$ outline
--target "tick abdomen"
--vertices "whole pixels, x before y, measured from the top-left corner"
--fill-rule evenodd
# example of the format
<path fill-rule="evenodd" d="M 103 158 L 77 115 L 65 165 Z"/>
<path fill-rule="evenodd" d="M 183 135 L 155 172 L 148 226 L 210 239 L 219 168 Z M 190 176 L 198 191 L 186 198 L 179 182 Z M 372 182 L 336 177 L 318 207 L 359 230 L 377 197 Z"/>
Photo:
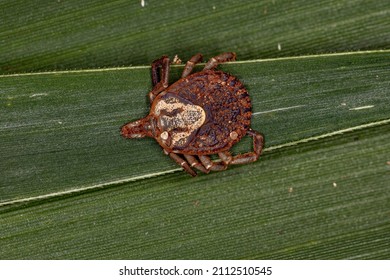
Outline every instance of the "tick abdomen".
<path fill-rule="evenodd" d="M 197 127 L 196 131 L 184 145 L 180 145 L 174 148 L 174 149 L 186 154 L 212 154 L 218 151 L 227 150 L 242 138 L 250 127 L 251 115 L 251 105 L 249 96 L 244 86 L 237 78 L 222 71 L 215 71 L 208 70 L 196 73 L 181 79 L 165 90 L 171 95 L 176 95 L 180 98 L 186 100 L 190 103 L 203 109 L 205 113 L 205 119 L 201 126 Z"/>

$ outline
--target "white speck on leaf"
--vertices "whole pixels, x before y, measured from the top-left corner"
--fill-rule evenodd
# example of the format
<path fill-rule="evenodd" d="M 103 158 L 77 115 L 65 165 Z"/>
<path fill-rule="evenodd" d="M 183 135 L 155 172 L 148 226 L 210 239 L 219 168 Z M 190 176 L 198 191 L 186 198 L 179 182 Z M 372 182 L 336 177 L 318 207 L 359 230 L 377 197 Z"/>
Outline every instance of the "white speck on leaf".
<path fill-rule="evenodd" d="M 257 112 L 253 113 L 253 115 L 263 114 L 268 113 L 280 111 L 283 111 L 292 109 L 297 108 L 304 107 L 307 105 L 295 105 L 297 106 L 292 106 L 288 107 L 278 108 L 265 111 Z"/>
<path fill-rule="evenodd" d="M 368 106 L 364 106 L 352 108 L 348 109 L 350 110 L 360 110 L 369 109 L 374 107 L 374 105 L 366 105 Z"/>
<path fill-rule="evenodd" d="M 47 96 L 49 94 L 45 93 L 35 93 L 37 94 L 33 94 L 29 97 L 31 98 L 43 96 Z"/>

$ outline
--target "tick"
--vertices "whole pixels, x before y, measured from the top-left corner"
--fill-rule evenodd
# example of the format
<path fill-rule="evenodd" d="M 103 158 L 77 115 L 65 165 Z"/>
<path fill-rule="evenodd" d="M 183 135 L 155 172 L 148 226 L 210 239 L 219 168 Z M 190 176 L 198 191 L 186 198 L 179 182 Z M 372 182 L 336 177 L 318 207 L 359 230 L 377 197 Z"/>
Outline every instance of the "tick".
<path fill-rule="evenodd" d="M 229 164 L 243 164 L 256 161 L 262 152 L 264 141 L 262 134 L 250 128 L 252 112 L 249 94 L 242 83 L 234 76 L 215 69 L 219 64 L 229 61 L 234 61 L 236 57 L 235 53 L 229 52 L 211 58 L 200 72 L 192 73 L 196 64 L 202 61 L 202 54 L 196 54 L 186 63 L 180 79 L 171 85 L 168 84 L 170 61 L 167 56 L 163 56 L 153 62 L 151 68 L 153 89 L 149 92 L 150 110 L 148 116 L 136 121 L 127 123 L 121 127 L 121 135 L 126 138 L 132 138 L 153 137 L 159 144 L 165 153 L 178 164 L 188 173 L 193 176 L 197 175 L 194 169 L 205 172 L 225 170 Z M 229 151 L 233 145 L 239 141 L 245 134 L 253 138 L 253 151 L 233 156 Z M 220 160 L 211 160 L 210 155 L 217 154 Z"/>

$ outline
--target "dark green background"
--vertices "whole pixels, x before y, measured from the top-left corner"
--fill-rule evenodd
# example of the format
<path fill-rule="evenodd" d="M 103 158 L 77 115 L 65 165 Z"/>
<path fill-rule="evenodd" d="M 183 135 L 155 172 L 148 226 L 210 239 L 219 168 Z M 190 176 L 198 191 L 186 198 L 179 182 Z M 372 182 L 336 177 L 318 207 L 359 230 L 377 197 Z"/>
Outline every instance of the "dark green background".
<path fill-rule="evenodd" d="M 390 3 L 384 0 L 374 1 L 147 1 L 144 8 L 139 1 L 1 1 L 0 9 L 0 259 L 390 259 L 390 225 L 390 109 L 390 51 Z M 191 178 L 166 156 L 153 139 L 125 140 L 120 137 L 119 128 L 123 123 L 143 117 L 148 111 L 147 93 L 151 89 L 149 63 L 163 54 L 180 56 L 184 61 L 199 51 L 207 58 L 225 51 L 236 51 L 239 61 L 219 67 L 243 80 L 251 96 L 254 115 L 251 127 L 264 133 L 266 140 L 264 155 L 254 164 L 230 167 L 225 171 Z M 246 138 L 234 148 L 234 152 L 249 151 L 251 142 Z M 183 66 L 172 66 L 170 82 L 175 82 Z"/>

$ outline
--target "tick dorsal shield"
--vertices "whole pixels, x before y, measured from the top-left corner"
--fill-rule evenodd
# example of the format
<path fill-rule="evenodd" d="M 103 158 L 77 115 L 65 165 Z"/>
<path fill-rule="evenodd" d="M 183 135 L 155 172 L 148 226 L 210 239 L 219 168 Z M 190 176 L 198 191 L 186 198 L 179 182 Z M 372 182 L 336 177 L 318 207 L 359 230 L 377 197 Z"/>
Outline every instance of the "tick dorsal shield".
<path fill-rule="evenodd" d="M 154 102 L 151 110 L 153 115 L 157 118 L 157 126 L 160 133 L 159 138 L 156 139 L 164 146 L 168 147 L 173 150 L 179 150 L 185 147 L 193 138 L 198 130 L 204 123 L 206 119 L 206 114 L 202 107 L 195 105 L 184 99 L 169 93 L 165 93 L 158 96 Z"/>

